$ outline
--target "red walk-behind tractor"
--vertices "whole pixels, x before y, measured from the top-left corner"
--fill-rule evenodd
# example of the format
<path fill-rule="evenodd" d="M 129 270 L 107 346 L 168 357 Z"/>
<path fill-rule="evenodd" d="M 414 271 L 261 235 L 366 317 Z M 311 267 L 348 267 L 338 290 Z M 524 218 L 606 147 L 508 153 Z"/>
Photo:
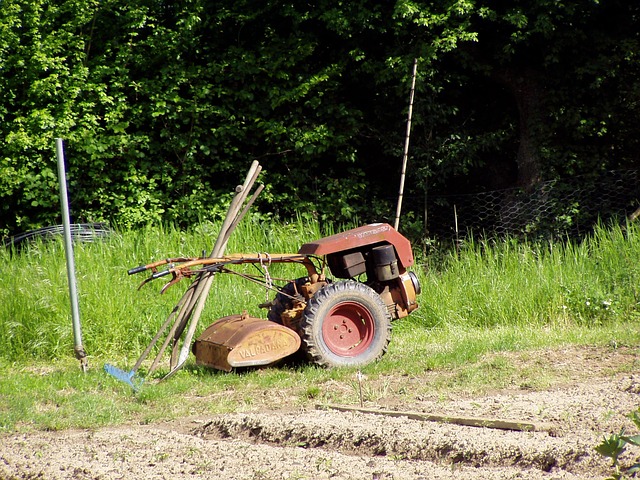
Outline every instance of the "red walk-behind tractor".
<path fill-rule="evenodd" d="M 421 289 L 415 273 L 406 271 L 414 262 L 409 241 L 387 224 L 374 224 L 361 227 L 305 244 L 299 249 L 298 254 L 271 256 L 271 262 L 297 260 L 306 267 L 307 275 L 290 282 L 280 288 L 274 299 L 267 304 L 269 322 L 244 316 L 232 317 L 213 323 L 194 344 L 193 349 L 198 363 L 226 370 L 235 367 L 270 364 L 301 349 L 309 361 L 327 367 L 362 366 L 379 359 L 386 351 L 390 341 L 392 320 L 404 317 L 417 308 L 416 298 Z M 245 328 L 252 333 L 239 341 Z M 326 266 L 336 281 L 332 281 L 327 277 Z M 253 334 L 260 338 L 259 342 L 253 342 Z M 272 325 L 283 326 L 275 330 Z"/>
<path fill-rule="evenodd" d="M 408 270 L 414 262 L 410 241 L 386 223 L 370 224 L 304 244 L 296 254 L 223 255 L 229 235 L 260 190 L 255 193 L 244 210 L 240 211 L 250 186 L 260 170 L 259 166 L 250 172 L 244 185 L 240 185 L 210 257 L 186 258 L 171 258 L 131 269 L 129 275 L 150 270 L 153 274 L 142 283 L 170 275 L 171 279 L 162 291 L 184 278 L 195 278 L 131 371 L 125 372 L 111 365 L 104 365 L 107 372 L 137 388 L 138 384 L 133 381 L 138 369 L 164 333 L 169 330 L 147 374 L 154 372 L 168 345 L 172 345 L 170 369 L 164 378 L 168 378 L 184 365 L 192 350 L 198 364 L 225 371 L 240 368 L 271 365 L 297 353 L 316 365 L 328 367 L 362 367 L 384 356 L 390 341 L 392 321 L 405 317 L 416 309 L 420 286 L 417 276 Z M 267 319 L 251 317 L 245 313 L 221 318 L 209 326 L 192 344 L 192 340 L 214 276 L 223 273 L 235 274 L 275 291 L 274 299 L 260 306 L 268 309 Z M 293 280 L 282 280 L 280 286 L 276 286 L 268 270 L 274 263 L 293 263 L 305 267 L 305 274 Z M 237 267 L 245 264 L 259 265 L 260 275 L 250 275 L 237 271 Z"/>
<path fill-rule="evenodd" d="M 386 352 L 391 336 L 391 321 L 407 316 L 418 307 L 416 299 L 421 290 L 416 274 L 407 270 L 414 262 L 410 242 L 388 224 L 380 223 L 367 225 L 304 244 L 296 254 L 230 255 L 218 258 L 170 259 L 130 270 L 133 274 L 150 269 L 153 273 L 149 280 L 172 274 L 172 279 L 165 288 L 184 278 L 205 274 L 234 273 L 233 266 L 254 263 L 264 267 L 277 263 L 298 263 L 306 267 L 306 275 L 279 287 L 267 286 L 276 289 L 277 293 L 272 301 L 261 305 L 269 309 L 266 320 L 242 314 L 221 318 L 206 328 L 192 346 L 197 363 L 229 372 L 234 368 L 270 365 L 300 351 L 313 363 L 327 367 L 361 367 L 378 359 Z M 261 280 L 241 274 L 252 281 L 267 284 L 269 279 Z M 157 270 L 162 264 L 170 264 L 169 269 Z"/>

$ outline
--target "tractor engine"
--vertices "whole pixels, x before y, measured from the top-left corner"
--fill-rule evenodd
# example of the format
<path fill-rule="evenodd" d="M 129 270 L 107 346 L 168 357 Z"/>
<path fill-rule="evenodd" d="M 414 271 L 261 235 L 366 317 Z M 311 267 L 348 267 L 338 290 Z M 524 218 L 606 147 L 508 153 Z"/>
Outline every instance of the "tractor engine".
<path fill-rule="evenodd" d="M 418 307 L 417 300 L 421 288 L 417 276 L 406 269 L 414 263 L 410 242 L 387 224 L 372 224 L 328 237 L 303 245 L 298 253 L 304 254 L 325 255 L 331 273 L 335 278 L 357 280 L 371 287 L 383 300 L 393 320 L 405 317 Z"/>

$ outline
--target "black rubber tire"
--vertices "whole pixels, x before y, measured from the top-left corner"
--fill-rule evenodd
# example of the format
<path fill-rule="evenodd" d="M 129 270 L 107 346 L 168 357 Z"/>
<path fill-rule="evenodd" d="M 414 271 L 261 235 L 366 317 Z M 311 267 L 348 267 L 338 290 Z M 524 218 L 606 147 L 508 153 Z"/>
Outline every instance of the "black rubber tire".
<path fill-rule="evenodd" d="M 301 329 L 302 348 L 311 362 L 324 367 L 360 367 L 379 360 L 386 352 L 391 338 L 391 317 L 382 299 L 373 289 L 362 283 L 350 280 L 329 284 L 318 291 L 309 301 L 302 317 L 300 325 Z"/>

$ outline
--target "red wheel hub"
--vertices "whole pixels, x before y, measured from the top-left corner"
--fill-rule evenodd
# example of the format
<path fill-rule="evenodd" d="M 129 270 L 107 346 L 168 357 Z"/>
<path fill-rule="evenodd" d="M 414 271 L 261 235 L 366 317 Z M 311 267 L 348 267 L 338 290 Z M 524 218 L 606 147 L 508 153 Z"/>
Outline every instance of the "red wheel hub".
<path fill-rule="evenodd" d="M 355 357 L 368 349 L 373 340 L 375 331 L 374 320 L 369 310 L 359 303 L 351 302 L 343 302 L 334 306 L 323 321 L 322 327 L 322 331 L 324 342 L 331 352 L 337 355 L 345 357 Z"/>

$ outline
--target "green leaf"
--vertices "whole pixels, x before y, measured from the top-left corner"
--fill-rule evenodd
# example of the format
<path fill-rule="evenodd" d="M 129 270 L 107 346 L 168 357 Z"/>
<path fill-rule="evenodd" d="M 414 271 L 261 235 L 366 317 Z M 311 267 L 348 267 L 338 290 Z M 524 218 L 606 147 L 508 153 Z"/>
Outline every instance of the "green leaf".
<path fill-rule="evenodd" d="M 624 452 L 626 448 L 626 444 L 619 434 L 613 434 L 608 437 L 603 437 L 602 441 L 599 445 L 595 447 L 595 450 L 601 455 L 612 459 L 615 465 L 619 456 Z"/>
<path fill-rule="evenodd" d="M 640 428 L 640 409 L 638 410 L 636 410 L 630 413 L 628 416 L 633 422 L 636 426 L 636 427 Z"/>
<path fill-rule="evenodd" d="M 640 446 L 640 435 L 635 435 L 633 436 L 621 436 L 621 440 L 625 442 L 636 446 Z"/>

